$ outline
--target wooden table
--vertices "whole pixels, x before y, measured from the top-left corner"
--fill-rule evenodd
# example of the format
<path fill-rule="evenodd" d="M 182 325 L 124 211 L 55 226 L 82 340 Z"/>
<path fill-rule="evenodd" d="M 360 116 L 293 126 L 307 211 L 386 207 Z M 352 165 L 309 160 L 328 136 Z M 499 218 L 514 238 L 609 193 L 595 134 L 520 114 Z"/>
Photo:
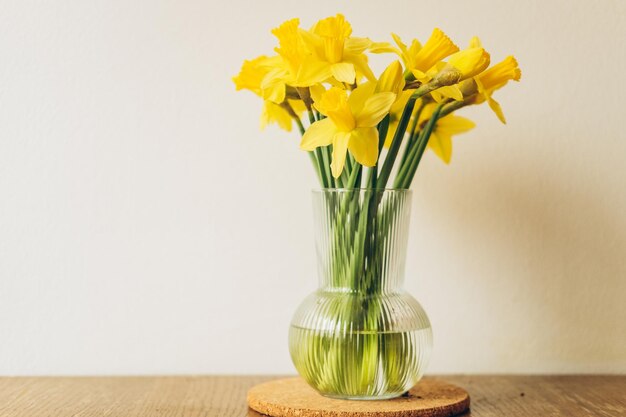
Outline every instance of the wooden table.
<path fill-rule="evenodd" d="M 253 385 L 273 378 L 258 376 L 206 376 L 192 377 L 178 376 L 174 377 L 80 377 L 0 378 L 0 417 L 100 417 L 135 416 L 148 417 L 157 416 L 180 417 L 257 417 L 261 415 L 248 409 L 245 402 L 246 391 Z M 440 378 L 464 387 L 469 391 L 472 399 L 471 410 L 465 417 L 510 416 L 566 416 L 570 417 L 587 416 L 612 417 L 626 416 L 626 376 L 446 376 Z"/>

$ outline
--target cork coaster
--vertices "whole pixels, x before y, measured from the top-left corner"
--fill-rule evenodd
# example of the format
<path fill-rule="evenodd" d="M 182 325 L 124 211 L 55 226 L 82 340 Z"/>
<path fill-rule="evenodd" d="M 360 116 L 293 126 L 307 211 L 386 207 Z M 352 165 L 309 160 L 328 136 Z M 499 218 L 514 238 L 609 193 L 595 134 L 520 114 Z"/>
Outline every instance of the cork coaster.
<path fill-rule="evenodd" d="M 247 400 L 249 407 L 260 413 L 274 417 L 353 417 L 357 416 L 380 417 L 447 417 L 456 415 L 466 411 L 469 407 L 470 401 L 469 394 L 462 388 L 437 379 L 425 378 L 409 391 L 408 396 L 387 400 L 339 400 L 322 396 L 312 388 L 301 378 L 288 378 L 263 383 L 252 388 L 248 391 Z"/>

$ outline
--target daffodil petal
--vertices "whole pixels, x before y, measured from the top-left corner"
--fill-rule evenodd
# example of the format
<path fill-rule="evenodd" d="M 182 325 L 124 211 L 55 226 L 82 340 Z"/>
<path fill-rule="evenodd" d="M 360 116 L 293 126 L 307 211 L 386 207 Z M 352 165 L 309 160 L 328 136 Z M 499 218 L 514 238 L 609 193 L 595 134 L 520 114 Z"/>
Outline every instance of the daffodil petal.
<path fill-rule="evenodd" d="M 348 98 L 345 90 L 337 87 L 332 87 L 324 93 L 320 101 L 316 105 L 320 112 L 332 120 L 338 130 L 341 130 L 347 132 L 353 129 L 356 125 L 356 121 L 352 112 L 347 102 Z"/>
<path fill-rule="evenodd" d="M 377 129 L 373 127 L 364 127 L 362 128 L 358 128 L 353 130 L 348 146 L 351 153 L 359 164 L 370 167 L 376 164 L 378 157 L 378 152 L 379 138 Z"/>
<path fill-rule="evenodd" d="M 330 67 L 327 63 L 313 60 L 309 60 L 301 65 L 295 80 L 292 86 L 299 87 L 304 87 L 314 85 L 324 81 L 332 75 Z"/>
<path fill-rule="evenodd" d="M 416 57 L 419 52 L 423 49 L 421 43 L 416 39 L 411 40 L 411 44 L 408 48 L 408 56 L 407 56 L 412 64 L 411 67 L 414 67 L 416 62 Z"/>
<path fill-rule="evenodd" d="M 261 116 L 260 125 L 261 130 L 265 129 L 268 124 L 273 122 L 277 123 L 280 128 L 287 131 L 292 131 L 292 118 L 286 110 L 280 106 L 270 101 L 266 100 L 264 104 Z"/>
<path fill-rule="evenodd" d="M 429 138 L 428 147 L 435 152 L 438 157 L 447 164 L 449 164 L 451 159 L 452 147 L 452 142 L 451 137 L 447 135 L 443 135 L 433 132 Z"/>
<path fill-rule="evenodd" d="M 345 62 L 338 63 L 332 64 L 330 68 L 333 76 L 339 81 L 345 83 L 352 84 L 355 82 L 356 72 L 353 64 Z"/>
<path fill-rule="evenodd" d="M 415 78 L 417 80 L 424 84 L 428 82 L 432 77 L 428 74 L 416 69 L 412 69 L 411 72 Z"/>
<path fill-rule="evenodd" d="M 444 99 L 444 97 L 440 94 L 439 94 L 437 90 L 430 92 L 430 95 L 436 103 L 441 103 Z"/>
<path fill-rule="evenodd" d="M 436 127 L 436 132 L 440 134 L 454 135 L 466 132 L 474 128 L 476 123 L 464 117 L 453 115 L 448 115 L 438 120 Z"/>
<path fill-rule="evenodd" d="M 280 82 L 275 82 L 268 85 L 263 91 L 263 97 L 265 100 L 269 100 L 275 103 L 279 104 L 283 102 L 285 98 L 286 92 L 286 87 L 284 83 Z"/>
<path fill-rule="evenodd" d="M 396 132 L 399 123 L 398 121 L 394 121 L 389 124 L 386 138 L 383 146 L 386 148 L 390 147 Z"/>
<path fill-rule="evenodd" d="M 400 62 L 396 60 L 389 65 L 383 72 L 379 78 L 376 87 L 376 92 L 392 92 L 396 94 L 400 94 L 403 90 L 405 83 L 402 66 Z"/>
<path fill-rule="evenodd" d="M 382 120 L 389 111 L 396 98 L 396 94 L 388 92 L 375 94 L 373 95 L 366 100 L 362 109 L 356 117 L 356 127 L 374 127 Z"/>
<path fill-rule="evenodd" d="M 298 99 L 287 99 L 288 102 L 296 114 L 299 115 L 306 111 L 308 109 L 307 108 L 303 101 Z"/>
<path fill-rule="evenodd" d="M 326 90 L 322 84 L 316 84 L 312 86 L 309 89 L 311 97 L 314 103 L 318 103 L 321 99 Z"/>
<path fill-rule="evenodd" d="M 265 75 L 261 82 L 260 87 L 262 91 L 262 96 L 265 100 L 269 100 L 280 105 L 285 98 L 286 90 L 285 82 L 283 81 L 284 75 L 284 69 L 276 68 Z"/>
<path fill-rule="evenodd" d="M 368 38 L 351 37 L 344 40 L 344 53 L 359 54 L 363 53 L 372 43 Z"/>
<path fill-rule="evenodd" d="M 450 86 L 446 86 L 442 87 L 432 92 L 437 94 L 432 96 L 434 97 L 437 95 L 441 97 L 451 98 L 458 101 L 463 101 L 463 95 L 458 86 L 459 85 L 452 85 Z M 436 101 L 442 101 L 437 99 L 436 99 Z"/>
<path fill-rule="evenodd" d="M 365 103 L 368 98 L 373 94 L 377 84 L 373 82 L 367 82 L 360 85 L 350 93 L 348 100 L 348 104 L 353 114 L 358 114 L 362 110 Z"/>
<path fill-rule="evenodd" d="M 423 108 L 419 116 L 418 123 L 421 126 L 426 120 L 430 119 L 430 118 L 437 106 L 437 104 L 435 103 L 427 103 Z"/>
<path fill-rule="evenodd" d="M 332 174 L 334 178 L 338 178 L 341 174 L 344 168 L 348 145 L 351 136 L 351 132 L 338 132 L 334 135 L 331 168 Z"/>
<path fill-rule="evenodd" d="M 397 34 L 393 33 L 392 32 L 392 37 L 403 55 L 408 55 L 408 52 L 406 44 L 403 43 L 401 39 Z"/>
<path fill-rule="evenodd" d="M 497 101 L 490 97 L 489 96 L 488 102 L 489 106 L 497 116 L 500 121 L 504 124 L 506 124 L 506 120 L 500 105 Z"/>
<path fill-rule="evenodd" d="M 472 48 L 483 48 L 482 43 L 480 40 L 477 36 L 473 36 L 469 43 L 469 47 Z"/>
<path fill-rule="evenodd" d="M 380 53 L 394 53 L 398 55 L 401 55 L 401 51 L 387 42 L 373 42 L 370 46 L 369 51 L 373 53 L 379 54 Z"/>
<path fill-rule="evenodd" d="M 375 81 L 376 79 L 368 64 L 367 56 L 363 54 L 359 55 L 346 55 L 344 58 L 344 62 L 348 62 L 353 64 L 356 70 L 357 76 L 360 80 L 360 76 L 364 76 L 370 81 Z"/>
<path fill-rule="evenodd" d="M 330 145 L 333 141 L 334 136 L 337 132 L 337 129 L 331 120 L 327 118 L 328 119 L 323 119 L 314 123 L 305 131 L 300 144 L 300 148 L 307 151 L 311 151 L 318 147 Z"/>

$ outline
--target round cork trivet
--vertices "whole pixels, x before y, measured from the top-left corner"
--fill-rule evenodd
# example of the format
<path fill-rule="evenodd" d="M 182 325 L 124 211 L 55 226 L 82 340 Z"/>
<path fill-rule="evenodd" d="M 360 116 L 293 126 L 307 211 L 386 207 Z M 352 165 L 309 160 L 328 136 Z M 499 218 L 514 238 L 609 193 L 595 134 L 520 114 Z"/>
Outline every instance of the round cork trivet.
<path fill-rule="evenodd" d="M 409 391 L 409 395 L 387 400 L 342 400 L 325 397 L 314 390 L 301 378 L 287 378 L 263 383 L 254 387 L 248 391 L 247 400 L 249 407 L 260 413 L 274 417 L 353 417 L 357 416 L 380 417 L 447 417 L 456 415 L 466 411 L 469 407 L 470 401 L 469 394 L 463 389 L 457 386 L 437 379 L 425 378 Z"/>

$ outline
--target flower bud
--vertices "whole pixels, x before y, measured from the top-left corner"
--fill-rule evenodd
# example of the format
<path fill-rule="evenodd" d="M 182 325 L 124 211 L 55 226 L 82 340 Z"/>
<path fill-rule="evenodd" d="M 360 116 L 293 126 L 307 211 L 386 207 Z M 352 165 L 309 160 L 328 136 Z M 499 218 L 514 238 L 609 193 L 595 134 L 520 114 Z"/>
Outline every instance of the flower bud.
<path fill-rule="evenodd" d="M 445 67 L 435 77 L 443 85 L 451 85 L 472 77 L 482 72 L 489 65 L 490 57 L 488 53 L 482 48 L 474 47 L 476 48 L 469 48 L 451 55 Z"/>
<path fill-rule="evenodd" d="M 433 81 L 436 84 L 441 87 L 453 85 L 458 83 L 461 79 L 462 73 L 454 68 L 445 68 L 438 73 L 435 77 Z"/>
<path fill-rule="evenodd" d="M 477 93 L 478 92 L 478 88 L 476 83 L 473 78 L 470 78 L 460 83 L 459 88 L 464 97 L 468 97 L 473 95 Z"/>

